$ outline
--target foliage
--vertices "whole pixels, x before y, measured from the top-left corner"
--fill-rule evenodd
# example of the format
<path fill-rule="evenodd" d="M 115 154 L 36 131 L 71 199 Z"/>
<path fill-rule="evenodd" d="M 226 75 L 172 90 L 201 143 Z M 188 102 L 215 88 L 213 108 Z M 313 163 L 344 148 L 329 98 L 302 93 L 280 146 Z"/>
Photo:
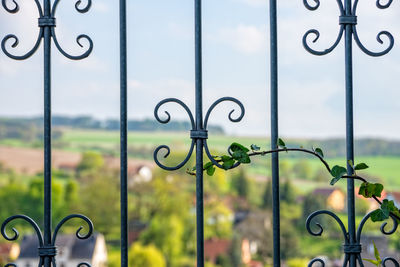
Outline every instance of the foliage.
<path fill-rule="evenodd" d="M 250 186 L 249 181 L 243 169 L 241 167 L 238 172 L 231 177 L 231 187 L 233 190 L 233 191 L 237 193 L 237 195 L 246 199 L 248 198 L 250 191 Z"/>
<path fill-rule="evenodd" d="M 83 153 L 82 158 L 77 168 L 78 173 L 80 173 L 99 170 L 100 168 L 104 166 L 104 160 L 102 156 L 99 152 L 93 151 L 87 151 Z"/>
<path fill-rule="evenodd" d="M 184 231 L 184 226 L 182 220 L 178 216 L 174 216 L 156 215 L 151 221 L 149 227 L 141 234 L 140 239 L 143 244 L 148 245 L 152 244 L 158 248 L 163 254 L 166 260 L 168 266 L 173 266 L 172 263 L 176 261 L 182 253 L 184 245 L 182 240 Z M 142 266 L 148 266 L 146 265 L 139 265 Z"/>
<path fill-rule="evenodd" d="M 262 208 L 268 209 L 272 209 L 272 181 L 270 180 L 269 179 L 264 190 L 263 197 Z"/>
<path fill-rule="evenodd" d="M 377 266 L 378 267 L 382 266 L 382 260 L 380 256 L 380 254 L 374 242 L 373 241 L 374 251 L 375 260 L 369 259 L 362 259 L 369 262 Z"/>
<path fill-rule="evenodd" d="M 360 188 L 359 194 L 367 198 L 374 198 L 381 206 L 371 214 L 371 219 L 373 222 L 387 220 L 391 214 L 400 222 L 400 213 L 399 208 L 395 206 L 394 202 L 386 199 L 382 202 L 376 197 L 380 197 L 383 190 L 383 185 L 378 183 L 373 184 L 366 181 L 366 179 L 358 175 L 357 176 L 357 171 L 369 168 L 368 164 L 362 163 L 354 164 L 350 159 L 347 163 L 348 169 L 340 165 L 336 165 L 331 168 L 324 158 L 324 154 L 321 148 L 304 149 L 303 147 L 297 148 L 288 148 L 285 142 L 280 138 L 277 139 L 277 148 L 275 149 L 264 151 L 260 151 L 260 147 L 256 145 L 251 145 L 250 149 L 236 142 L 231 145 L 228 150 L 229 155 L 215 156 L 214 161 L 207 162 L 202 169 L 207 172 L 211 177 L 214 172 L 215 166 L 214 167 L 215 162 L 219 164 L 222 163 L 222 168 L 228 170 L 239 164 L 249 164 L 251 161 L 250 157 L 255 156 L 263 156 L 267 154 L 295 151 L 313 155 L 313 156 L 318 158 L 325 167 L 332 177 L 330 184 L 333 185 L 343 178 L 348 179 L 361 180 L 363 183 Z M 193 175 L 193 172 L 187 172 Z"/>
<path fill-rule="evenodd" d="M 287 261 L 286 263 L 288 267 L 303 267 L 308 265 L 309 261 L 309 259 L 305 258 L 292 258 L 288 260 Z"/>
<path fill-rule="evenodd" d="M 165 267 L 166 263 L 164 258 L 161 252 L 155 247 L 151 245 L 147 246 L 144 246 L 139 243 L 135 243 L 130 249 L 129 258 L 129 266 L 134 267 L 144 267 L 142 266 L 151 267 Z"/>
<path fill-rule="evenodd" d="M 81 201 L 85 205 L 81 205 L 82 213 L 92 219 L 97 230 L 107 236 L 107 235 L 117 231 L 116 227 L 119 222 L 119 217 L 115 215 L 119 213 L 119 192 L 117 174 L 111 170 L 102 168 L 97 171 L 89 173 L 82 177 L 84 182 L 80 191 Z"/>
<path fill-rule="evenodd" d="M 312 177 L 312 170 L 311 166 L 307 160 L 299 160 L 293 167 L 293 173 L 295 173 L 297 177 L 310 180 Z"/>
<path fill-rule="evenodd" d="M 232 222 L 233 216 L 232 211 L 228 208 L 222 203 L 218 201 L 214 201 L 214 202 L 207 204 L 205 208 L 205 239 L 214 238 L 229 239 L 232 234 Z"/>

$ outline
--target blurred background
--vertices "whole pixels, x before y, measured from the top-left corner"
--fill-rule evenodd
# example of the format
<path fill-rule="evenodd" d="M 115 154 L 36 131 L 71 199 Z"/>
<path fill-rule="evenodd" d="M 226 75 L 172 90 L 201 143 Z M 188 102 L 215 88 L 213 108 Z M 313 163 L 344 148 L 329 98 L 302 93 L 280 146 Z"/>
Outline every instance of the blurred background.
<path fill-rule="evenodd" d="M 154 106 L 165 97 L 177 97 L 194 109 L 194 64 L 193 1 L 171 0 L 149 0 L 145 1 L 128 1 L 129 65 L 129 230 L 131 266 L 183 267 L 195 265 L 195 179 L 185 172 L 194 166 L 193 159 L 178 172 L 164 172 L 153 163 L 153 151 L 159 145 L 169 145 L 173 153 L 163 161 L 167 164 L 179 163 L 185 156 L 190 144 L 188 119 L 183 111 L 172 104 L 165 106 L 172 116 L 170 124 L 161 125 L 153 117 Z M 96 0 L 88 14 L 77 13 L 72 2 L 62 2 L 58 5 L 56 34 L 63 48 L 76 55 L 85 50 L 75 43 L 76 36 L 84 32 L 94 40 L 94 50 L 90 57 L 81 61 L 71 61 L 63 57 L 54 47 L 52 56 L 53 70 L 53 221 L 57 222 L 70 213 L 83 213 L 93 220 L 96 232 L 86 252 L 76 253 L 80 245 L 72 236 L 79 222 L 72 222 L 65 230 L 60 246 L 63 252 L 58 257 L 60 261 L 91 259 L 92 266 L 119 266 L 119 44 L 118 5 L 109 1 Z M 203 1 L 204 97 L 205 110 L 219 97 L 230 96 L 239 99 L 246 107 L 246 115 L 240 123 L 231 123 L 227 117 L 231 109 L 238 108 L 228 103 L 221 105 L 211 114 L 208 144 L 214 154 L 223 154 L 233 141 L 248 146 L 255 144 L 266 150 L 269 146 L 269 41 L 268 6 L 264 0 L 221 0 L 217 1 Z M 333 43 L 339 30 L 337 4 L 333 1 L 323 2 L 317 12 L 309 12 L 300 1 L 281 1 L 279 5 L 279 47 L 280 135 L 290 147 L 322 147 L 330 164 L 345 164 L 344 49 L 342 42 L 330 55 L 319 57 L 308 54 L 300 44 L 304 33 L 311 28 L 318 28 L 322 35 L 313 48 L 325 49 Z M 40 48 L 29 60 L 13 61 L 0 52 L 0 221 L 19 213 L 27 214 L 40 224 L 43 214 L 43 125 L 42 52 Z M 206 257 L 209 266 L 270 266 L 272 253 L 270 157 L 252 158 L 252 164 L 230 171 L 217 170 L 213 177 L 205 177 Z M 398 83 L 400 51 L 396 42 L 393 51 L 381 58 L 369 58 L 354 46 L 354 72 L 356 163 L 365 162 L 371 167 L 362 174 L 371 180 L 385 184 L 384 196 L 400 204 L 400 126 L 398 115 L 400 111 Z M 280 167 L 281 175 L 282 256 L 285 266 L 305 266 L 312 257 L 324 256 L 331 266 L 341 265 L 343 239 L 340 230 L 332 219 L 320 218 L 325 230 L 322 237 L 313 237 L 305 230 L 305 220 L 310 213 L 319 209 L 333 210 L 346 223 L 345 182 L 340 182 L 334 187 L 329 186 L 330 176 L 318 160 L 298 154 L 288 154 L 281 157 Z M 379 44 L 375 36 L 382 30 L 388 30 L 395 38 L 400 36 L 399 3 L 394 2 L 388 10 L 377 9 L 374 0 L 358 4 L 358 31 L 361 39 L 370 50 L 380 51 L 389 41 Z M 37 36 L 37 11 L 34 1 L 21 1 L 19 13 L 12 15 L 0 9 L 0 36 L 15 34 L 21 39 L 17 47 L 6 44 L 7 50 L 20 55 L 32 48 Z M 364 231 L 364 258 L 373 258 L 373 240 L 379 247 L 382 255 L 399 257 L 400 249 L 397 233 L 387 238 L 379 232 L 380 225 L 369 222 Z M 20 223 L 21 237 L 15 246 L 2 239 L 0 243 L 1 261 L 16 260 L 34 266 L 36 258 L 28 249 L 33 241 L 29 227 Z M 377 206 L 373 203 L 357 197 L 357 221 Z"/>

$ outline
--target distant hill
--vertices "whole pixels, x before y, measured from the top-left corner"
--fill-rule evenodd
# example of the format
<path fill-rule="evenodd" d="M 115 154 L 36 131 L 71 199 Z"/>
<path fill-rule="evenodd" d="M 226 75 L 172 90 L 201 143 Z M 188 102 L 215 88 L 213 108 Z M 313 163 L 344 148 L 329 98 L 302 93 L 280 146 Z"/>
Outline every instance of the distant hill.
<path fill-rule="evenodd" d="M 38 117 L 32 118 L 0 118 L 0 141 L 7 139 L 17 139 L 29 143 L 42 140 L 43 134 L 43 118 Z M 63 134 L 67 128 L 72 130 L 76 129 L 110 131 L 115 131 L 119 130 L 119 120 L 112 119 L 108 120 L 99 120 L 89 116 L 79 116 L 75 117 L 61 116 L 53 116 L 52 122 L 54 127 L 53 134 L 54 140 L 62 139 Z M 355 140 L 355 152 L 357 156 L 400 156 L 400 141 L 396 141 L 373 138 L 363 138 Z M 327 157 L 345 157 L 345 141 L 342 137 L 322 140 L 314 139 L 284 139 L 289 147 L 298 147 L 303 146 L 308 148 L 315 147 L 321 147 Z M 178 132 L 187 133 L 191 127 L 189 121 L 172 121 L 167 124 L 160 124 L 155 120 L 145 119 L 143 120 L 129 120 L 128 125 L 128 130 L 134 132 Z M 269 137 L 262 138 L 238 137 L 220 138 L 219 140 L 229 147 L 228 141 L 233 140 L 248 145 L 253 143 L 260 145 L 267 143 Z M 224 131 L 222 127 L 217 125 L 210 125 L 210 131 L 214 134 L 224 135 Z M 286 155 L 289 157 L 304 157 L 304 154 L 293 153 Z M 217 141 L 213 138 L 210 142 Z"/>
<path fill-rule="evenodd" d="M 61 116 L 53 116 L 52 121 L 52 125 L 55 127 L 65 127 L 81 129 L 115 130 L 119 130 L 120 124 L 119 120 L 113 119 L 103 120 L 99 120 L 89 116 L 79 116 L 75 117 Z M 40 133 L 43 122 L 43 117 L 34 117 L 32 118 L 0 118 L 0 138 L 23 138 L 27 134 L 26 131 L 34 129 L 35 135 Z M 128 131 L 172 131 L 177 132 L 182 131 L 186 131 L 192 127 L 188 121 L 171 121 L 167 124 L 161 124 L 155 120 L 147 119 L 141 120 L 128 120 Z M 210 125 L 209 130 L 220 135 L 224 133 L 223 127 L 216 125 Z"/>

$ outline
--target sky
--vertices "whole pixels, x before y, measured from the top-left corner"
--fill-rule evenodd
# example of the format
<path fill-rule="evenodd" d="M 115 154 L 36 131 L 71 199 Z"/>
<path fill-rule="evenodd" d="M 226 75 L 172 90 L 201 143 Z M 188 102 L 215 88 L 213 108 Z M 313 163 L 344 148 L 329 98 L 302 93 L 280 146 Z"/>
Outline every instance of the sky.
<path fill-rule="evenodd" d="M 228 112 L 236 106 L 224 103 L 214 110 L 209 123 L 222 125 L 231 135 L 269 136 L 270 126 L 269 23 L 267 0 L 203 0 L 203 53 L 204 113 L 219 97 L 230 96 L 242 101 L 246 109 L 246 115 L 240 123 L 233 123 L 228 120 Z M 311 47 L 325 49 L 333 44 L 339 30 L 338 19 L 339 11 L 335 0 L 322 1 L 319 10 L 308 11 L 301 0 L 283 0 L 278 3 L 279 67 L 279 110 L 280 136 L 324 138 L 345 136 L 344 48 L 343 40 L 331 54 L 320 57 L 309 54 L 302 46 L 302 37 L 307 30 L 315 28 L 321 31 L 320 39 Z M 153 118 L 153 110 L 157 103 L 166 97 L 177 97 L 194 110 L 194 1 L 184 0 L 128 0 L 128 42 L 129 118 Z M 84 48 L 79 47 L 74 40 L 81 33 L 89 34 L 94 43 L 94 50 L 89 58 L 79 61 L 72 61 L 62 56 L 53 45 L 52 56 L 52 114 L 75 115 L 91 115 L 99 119 L 119 118 L 119 36 L 118 1 L 94 0 L 92 7 L 87 14 L 79 14 L 74 8 L 75 1 L 61 1 L 58 7 L 56 34 L 61 45 L 68 52 L 78 54 L 88 45 L 83 41 Z M 388 46 L 388 40 L 383 37 L 384 44 L 377 43 L 376 36 L 382 29 L 391 32 L 395 39 L 395 46 L 388 55 L 377 58 L 367 56 L 354 44 L 354 72 L 355 136 L 360 137 L 380 137 L 400 140 L 400 92 L 398 88 L 400 73 L 400 19 L 400 1 L 394 1 L 390 8 L 383 10 L 377 8 L 374 1 L 360 1 L 358 8 L 358 33 L 363 44 L 371 50 L 380 51 Z M 43 55 L 41 46 L 35 55 L 25 61 L 14 61 L 0 51 L 0 116 L 36 116 L 42 114 L 43 96 Z M 0 8 L 0 39 L 10 33 L 18 35 L 20 42 L 16 49 L 7 45 L 8 50 L 16 54 L 27 52 L 33 46 L 38 33 L 37 20 L 38 14 L 34 1 L 20 1 L 20 11 L 16 14 L 10 14 Z M 173 119 L 182 120 L 187 119 L 186 113 L 172 104 L 166 107 Z"/>

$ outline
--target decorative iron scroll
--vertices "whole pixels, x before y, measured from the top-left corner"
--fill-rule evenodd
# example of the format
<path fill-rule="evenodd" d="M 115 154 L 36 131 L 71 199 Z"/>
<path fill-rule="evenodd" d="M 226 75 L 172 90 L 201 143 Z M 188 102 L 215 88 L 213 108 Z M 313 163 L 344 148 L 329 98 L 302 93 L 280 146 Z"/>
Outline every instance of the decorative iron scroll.
<path fill-rule="evenodd" d="M 387 31 L 383 31 L 379 32 L 377 36 L 377 41 L 381 44 L 385 43 L 382 38 L 384 35 L 389 41 L 388 47 L 380 52 L 374 52 L 366 48 L 362 43 L 358 35 L 357 28 L 357 14 L 358 0 L 354 1 L 350 14 L 346 14 L 345 9 L 341 0 L 336 0 L 337 4 L 338 4 L 340 16 L 339 17 L 339 24 L 340 26 L 338 35 L 334 44 L 330 47 L 322 51 L 316 50 L 310 47 L 307 41 L 310 35 L 314 35 L 315 37 L 311 42 L 316 43 L 320 36 L 320 32 L 316 29 L 312 29 L 306 32 L 303 37 L 303 45 L 308 52 L 315 55 L 325 55 L 333 51 L 337 46 L 342 38 L 346 25 L 351 25 L 352 34 L 356 43 L 361 50 L 365 53 L 370 56 L 376 57 L 384 55 L 391 51 L 394 45 L 394 39 L 391 33 Z M 309 0 L 303 0 L 305 7 L 309 10 L 313 11 L 318 9 L 320 5 L 320 0 L 313 0 L 315 4 L 313 5 L 309 3 Z M 376 0 L 376 6 L 380 9 L 384 9 L 388 8 L 392 4 L 393 0 L 389 0 L 386 4 L 381 4 L 381 0 Z"/>
<path fill-rule="evenodd" d="M 189 150 L 184 160 L 180 163 L 175 166 L 167 166 L 161 163 L 158 158 L 159 152 L 164 149 L 166 152 L 163 157 L 166 158 L 170 155 L 170 150 L 169 146 L 165 145 L 161 145 L 156 148 L 153 156 L 155 161 L 158 166 L 165 170 L 177 170 L 183 167 L 189 160 L 193 152 L 195 144 L 197 139 L 204 139 L 204 149 L 209 159 L 213 164 L 222 169 L 224 167 L 215 160 L 213 156 L 210 152 L 207 143 L 208 133 L 207 129 L 209 118 L 212 112 L 220 103 L 225 102 L 232 102 L 239 106 L 240 110 L 240 115 L 236 118 L 232 117 L 236 109 L 231 110 L 227 118 L 232 122 L 236 123 L 241 121 L 245 114 L 245 109 L 243 105 L 240 101 L 235 98 L 231 97 L 223 97 L 214 102 L 209 108 L 204 119 L 202 130 L 196 132 L 195 122 L 192 113 L 187 105 L 180 100 L 175 98 L 168 98 L 161 101 L 156 106 L 154 111 L 154 115 L 157 121 L 161 123 L 166 124 L 170 122 L 171 116 L 169 112 L 165 111 L 167 118 L 163 119 L 159 117 L 159 111 L 162 106 L 167 103 L 175 103 L 181 106 L 187 113 L 192 127 L 190 136 L 192 140 Z M 240 163 L 236 162 L 231 168 L 237 167 Z M 229 149 L 228 147 L 228 153 L 231 153 Z"/>
<path fill-rule="evenodd" d="M 349 239 L 349 235 L 344 224 L 339 217 L 332 212 L 327 210 L 321 210 L 312 213 L 306 220 L 306 226 L 307 230 L 311 235 L 316 236 L 321 236 L 324 230 L 321 224 L 315 221 L 317 216 L 322 215 L 327 215 L 333 218 L 337 222 L 340 227 L 343 234 L 344 243 L 343 244 L 343 249 L 345 256 L 343 266 L 348 266 L 349 260 L 351 254 L 355 254 L 358 262 L 361 267 L 365 266 L 364 265 L 361 256 L 362 249 L 361 242 L 361 237 L 363 229 L 365 224 L 370 218 L 373 211 L 364 216 L 358 227 L 356 237 L 356 243 L 351 244 Z M 385 235 L 391 235 L 396 232 L 398 226 L 398 222 L 396 218 L 392 215 L 390 215 L 393 224 L 392 228 L 388 231 L 386 230 L 387 222 L 383 222 L 379 230 Z M 399 263 L 394 258 L 388 257 L 383 259 L 383 266 L 385 266 L 388 261 L 392 262 L 396 267 L 399 267 Z M 319 263 L 325 266 L 325 262 L 321 258 L 312 259 L 308 265 L 310 267 L 317 263 Z M 313 224 L 318 228 L 317 232 L 312 230 L 312 221 L 316 224 Z"/>
<path fill-rule="evenodd" d="M 389 42 L 386 48 L 379 52 L 375 52 L 368 49 L 361 43 L 357 30 L 357 9 L 359 0 L 336 0 L 339 8 L 339 32 L 335 41 L 332 46 L 324 50 L 316 50 L 311 47 L 308 42 L 310 35 L 314 35 L 313 43 L 317 42 L 320 36 L 320 32 L 316 29 L 312 29 L 306 32 L 302 40 L 304 48 L 311 54 L 320 56 L 328 54 L 337 47 L 343 36 L 345 40 L 345 81 L 346 101 L 346 146 L 347 162 L 354 162 L 354 144 L 353 87 L 352 42 L 353 38 L 359 48 L 366 54 L 373 57 L 383 56 L 393 49 L 394 43 L 394 39 L 391 33 L 384 31 L 379 32 L 377 36 L 377 40 L 380 44 L 384 44 L 382 37 L 386 37 Z M 347 231 L 342 221 L 334 213 L 325 210 L 313 212 L 306 221 L 306 227 L 309 233 L 314 236 L 320 236 L 323 232 L 322 225 L 315 223 L 319 230 L 315 232 L 311 230 L 311 222 L 316 216 L 324 214 L 329 216 L 336 220 L 340 227 L 344 236 L 344 241 L 343 248 L 345 255 L 343 266 L 357 267 L 357 261 L 360 267 L 364 266 L 361 256 L 362 249 L 360 241 L 361 236 L 364 225 L 371 216 L 369 212 L 363 219 L 357 229 L 355 223 L 355 209 L 354 180 L 347 180 L 348 226 Z M 393 228 L 389 231 L 386 230 L 387 222 L 383 223 L 381 227 L 381 232 L 386 235 L 392 235 L 398 228 L 398 220 L 391 215 L 393 223 Z M 303 0 L 305 7 L 309 10 L 313 11 L 318 9 L 320 5 L 320 0 Z M 393 0 L 386 0 L 386 4 L 383 4 L 381 0 L 376 0 L 376 6 L 380 9 L 386 9 L 392 4 Z M 395 259 L 388 257 L 381 262 L 384 267 L 389 261 L 397 267 L 399 264 Z M 325 266 L 324 260 L 317 258 L 311 261 L 308 266 L 312 266 L 316 263 Z M 354 171 L 348 163 L 348 176 Z"/>
<path fill-rule="evenodd" d="M 9 51 L 7 43 L 11 41 L 10 48 L 16 48 L 19 43 L 19 38 L 13 34 L 9 34 L 4 37 L 1 43 L 1 50 L 10 58 L 16 60 L 25 60 L 32 56 L 38 49 L 43 39 L 44 41 L 44 94 L 45 98 L 44 109 L 44 152 L 45 156 L 44 185 L 44 231 L 42 232 L 36 222 L 26 215 L 14 215 L 5 220 L 1 227 L 1 233 L 6 240 L 11 241 L 16 241 L 20 235 L 15 228 L 12 228 L 13 235 L 9 236 L 6 231 L 6 228 L 9 223 L 16 220 L 22 220 L 30 224 L 36 233 L 39 243 L 38 254 L 40 258 L 38 266 L 56 267 L 56 260 L 55 258 L 57 254 L 56 241 L 59 231 L 66 222 L 72 219 L 81 219 L 88 225 L 88 232 L 85 234 L 81 234 L 82 226 L 75 232 L 78 239 L 87 239 L 93 234 L 93 223 L 86 216 L 78 214 L 69 215 L 59 222 L 52 235 L 51 230 L 51 63 L 51 57 L 50 48 L 52 39 L 59 52 L 66 57 L 72 60 L 78 60 L 83 59 L 89 56 L 93 49 L 93 43 L 90 37 L 84 34 L 80 34 L 75 40 L 80 47 L 84 47 L 82 40 L 85 40 L 90 44 L 86 51 L 79 55 L 71 55 L 62 48 L 57 38 L 55 29 L 56 25 L 56 10 L 61 0 L 56 0 L 51 4 L 51 0 L 42 0 L 43 6 L 39 0 L 34 0 L 39 14 L 38 24 L 39 30 L 37 40 L 31 49 L 23 55 L 16 55 Z M 14 14 L 18 12 L 20 8 L 17 0 L 2 0 L 1 2 L 4 9 L 9 13 Z M 77 0 L 75 4 L 76 11 L 80 13 L 84 13 L 88 12 L 92 4 L 92 0 Z M 9 263 L 4 267 L 18 267 L 13 263 Z M 91 267 L 88 263 L 83 262 L 77 265 Z"/>
<path fill-rule="evenodd" d="M 39 15 L 38 24 L 40 28 L 38 36 L 36 41 L 33 47 L 30 51 L 25 54 L 21 55 L 15 55 L 8 51 L 6 44 L 10 40 L 14 42 L 10 45 L 13 49 L 17 47 L 19 43 L 19 38 L 13 34 L 9 34 L 4 37 L 1 43 L 1 48 L 6 55 L 11 58 L 17 60 L 22 60 L 26 59 L 30 57 L 36 52 L 40 45 L 41 41 L 44 37 L 44 27 L 51 27 L 51 36 L 53 39 L 55 45 L 60 52 L 62 54 L 66 57 L 73 60 L 79 60 L 88 57 L 91 53 L 93 49 L 93 43 L 90 37 L 84 34 L 80 34 L 76 39 L 77 44 L 83 48 L 82 39 L 85 39 L 89 44 L 89 46 L 85 52 L 80 55 L 72 55 L 68 53 L 63 49 L 58 41 L 55 30 L 56 24 L 56 19 L 55 17 L 57 8 L 60 0 L 55 0 L 52 6 L 51 10 L 50 15 L 46 16 L 43 8 L 38 0 L 34 0 L 36 4 L 38 11 Z M 2 0 L 2 5 L 5 10 L 10 13 L 14 14 L 19 11 L 19 4 L 14 0 Z M 92 0 L 87 0 L 85 6 L 81 7 L 82 3 L 82 0 L 78 0 L 75 5 L 76 11 L 80 13 L 84 13 L 88 12 L 92 4 Z M 14 6 L 10 6 L 7 2 L 12 2 Z"/>
<path fill-rule="evenodd" d="M 1 233 L 4 238 L 9 241 L 17 241 L 19 237 L 19 233 L 16 228 L 12 228 L 13 235 L 11 236 L 8 235 L 6 229 L 8 224 L 16 220 L 22 220 L 28 222 L 32 227 L 35 232 L 39 242 L 38 254 L 40 258 L 38 267 L 43 266 L 45 257 L 51 258 L 52 265 L 55 267 L 57 266 L 55 256 L 57 255 L 57 251 L 56 242 L 59 231 L 65 223 L 73 219 L 80 219 L 84 221 L 87 225 L 88 229 L 87 233 L 83 235 L 80 233 L 84 226 L 80 226 L 76 232 L 76 237 L 79 239 L 88 239 L 92 235 L 93 231 L 93 224 L 90 219 L 83 215 L 79 214 L 73 214 L 66 217 L 59 222 L 54 231 L 53 237 L 50 245 L 45 245 L 43 235 L 38 225 L 29 217 L 25 215 L 15 215 L 10 217 L 4 221 L 1 227 Z M 16 264 L 11 263 L 4 266 L 6 267 L 17 267 Z M 82 262 L 78 266 L 91 266 L 87 263 Z"/>

